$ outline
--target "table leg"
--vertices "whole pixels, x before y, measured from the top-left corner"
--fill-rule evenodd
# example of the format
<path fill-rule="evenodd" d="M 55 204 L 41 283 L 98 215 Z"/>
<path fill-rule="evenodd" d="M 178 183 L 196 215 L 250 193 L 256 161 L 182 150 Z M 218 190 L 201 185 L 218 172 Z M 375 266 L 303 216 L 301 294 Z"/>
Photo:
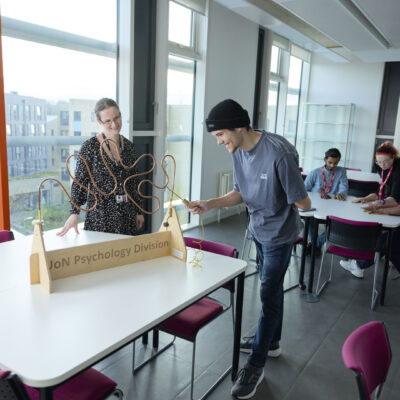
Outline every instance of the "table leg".
<path fill-rule="evenodd" d="M 52 400 L 53 398 L 53 392 L 52 388 L 40 388 L 39 390 L 40 396 L 40 400 Z"/>
<path fill-rule="evenodd" d="M 310 265 L 309 280 L 308 282 L 307 293 L 302 294 L 301 297 L 304 301 L 312 303 L 319 302 L 319 298 L 313 294 L 313 287 L 314 273 L 315 265 L 316 249 L 316 245 L 318 234 L 319 221 L 315 218 L 313 218 L 313 227 L 314 227 L 312 239 L 311 260 Z"/>
<path fill-rule="evenodd" d="M 384 304 L 386 287 L 388 273 L 389 265 L 389 260 L 391 252 L 392 246 L 393 234 L 393 230 L 389 228 L 388 234 L 386 250 L 385 259 L 384 269 L 383 274 L 381 286 L 381 292 L 380 303 L 383 307 Z"/>
<path fill-rule="evenodd" d="M 245 273 L 243 271 L 237 278 L 237 291 L 236 300 L 235 323 L 233 349 L 232 369 L 231 373 L 232 381 L 236 379 L 239 364 L 240 344 L 241 335 L 242 317 L 243 304 L 244 284 Z"/>
<path fill-rule="evenodd" d="M 310 221 L 310 217 L 305 217 L 304 235 L 302 247 L 301 262 L 299 277 L 299 286 L 303 291 L 306 287 L 304 283 L 305 266 L 306 254 L 308 239 L 309 225 Z"/>

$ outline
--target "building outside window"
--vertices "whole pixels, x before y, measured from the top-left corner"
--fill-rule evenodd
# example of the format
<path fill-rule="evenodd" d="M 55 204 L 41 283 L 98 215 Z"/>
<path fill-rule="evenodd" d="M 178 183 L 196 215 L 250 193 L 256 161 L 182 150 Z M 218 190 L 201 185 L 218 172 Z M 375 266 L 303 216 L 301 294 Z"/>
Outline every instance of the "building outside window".
<path fill-rule="evenodd" d="M 65 174 L 65 166 L 60 156 L 62 149 L 64 155 L 79 150 L 81 143 L 100 128 L 92 118 L 94 105 L 99 98 L 105 97 L 116 98 L 117 34 L 117 0 L 82 1 L 78 0 L 59 1 L 43 0 L 3 0 L 1 5 L 3 34 L 2 42 L 7 134 L 7 153 L 14 155 L 8 159 L 11 228 L 15 231 L 25 234 L 32 233 L 32 225 L 26 222 L 37 216 L 36 194 L 37 188 L 42 179 L 49 177 L 66 178 L 64 182 L 69 193 L 71 181 Z M 50 182 L 43 184 L 42 209 L 45 230 L 61 227 L 69 214 L 69 202 L 65 200 L 63 191 Z M 58 136 L 71 137 L 71 143 L 58 144 Z M 78 131 L 81 138 L 78 142 L 74 137 Z M 19 136 L 26 136 L 22 147 Z M 30 63 L 25 60 L 41 60 L 36 63 Z M 44 143 L 42 137 L 51 131 Z M 92 17 L 95 8 L 96 18 Z M 33 28 L 36 35 L 30 33 Z"/>

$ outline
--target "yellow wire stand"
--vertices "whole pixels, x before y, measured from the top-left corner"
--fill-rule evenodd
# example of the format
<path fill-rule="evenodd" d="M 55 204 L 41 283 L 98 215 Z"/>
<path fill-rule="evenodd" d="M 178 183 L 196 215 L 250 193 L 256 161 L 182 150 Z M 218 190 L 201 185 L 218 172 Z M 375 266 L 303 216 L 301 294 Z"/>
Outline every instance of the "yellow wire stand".
<path fill-rule="evenodd" d="M 204 253 L 202 250 L 202 246 L 201 244 L 204 240 L 204 228 L 203 219 L 202 215 L 200 216 L 201 220 L 202 234 L 202 239 L 198 241 L 192 241 L 195 243 L 199 245 L 199 249 L 194 249 L 194 253 L 193 258 L 188 262 L 194 267 L 202 267 L 201 262 L 202 261 L 204 257 Z"/>

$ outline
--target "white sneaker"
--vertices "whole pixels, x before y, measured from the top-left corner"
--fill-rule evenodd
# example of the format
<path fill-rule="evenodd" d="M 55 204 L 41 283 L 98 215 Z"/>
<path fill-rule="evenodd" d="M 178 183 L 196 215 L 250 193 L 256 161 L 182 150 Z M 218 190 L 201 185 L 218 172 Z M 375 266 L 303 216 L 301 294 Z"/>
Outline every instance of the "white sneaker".
<path fill-rule="evenodd" d="M 340 264 L 342 267 L 343 268 L 348 271 L 352 273 L 351 274 L 357 277 L 358 278 L 363 278 L 364 274 L 364 271 L 358 267 L 356 260 L 352 259 L 354 260 L 347 260 L 349 261 L 344 260 L 340 260 Z"/>

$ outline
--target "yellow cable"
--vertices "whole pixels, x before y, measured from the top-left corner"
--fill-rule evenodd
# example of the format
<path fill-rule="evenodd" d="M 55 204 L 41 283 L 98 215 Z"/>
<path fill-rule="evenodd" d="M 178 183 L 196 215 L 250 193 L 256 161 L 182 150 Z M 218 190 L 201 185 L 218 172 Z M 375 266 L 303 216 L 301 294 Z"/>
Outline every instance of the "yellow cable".
<path fill-rule="evenodd" d="M 202 239 L 198 241 L 194 240 L 193 239 L 193 243 L 195 243 L 199 245 L 199 249 L 194 249 L 194 253 L 192 259 L 188 262 L 194 267 L 202 267 L 201 262 L 204 258 L 204 254 L 202 250 L 202 246 L 201 244 L 204 240 L 204 227 L 202 215 L 201 214 L 201 219 L 202 235 Z"/>

